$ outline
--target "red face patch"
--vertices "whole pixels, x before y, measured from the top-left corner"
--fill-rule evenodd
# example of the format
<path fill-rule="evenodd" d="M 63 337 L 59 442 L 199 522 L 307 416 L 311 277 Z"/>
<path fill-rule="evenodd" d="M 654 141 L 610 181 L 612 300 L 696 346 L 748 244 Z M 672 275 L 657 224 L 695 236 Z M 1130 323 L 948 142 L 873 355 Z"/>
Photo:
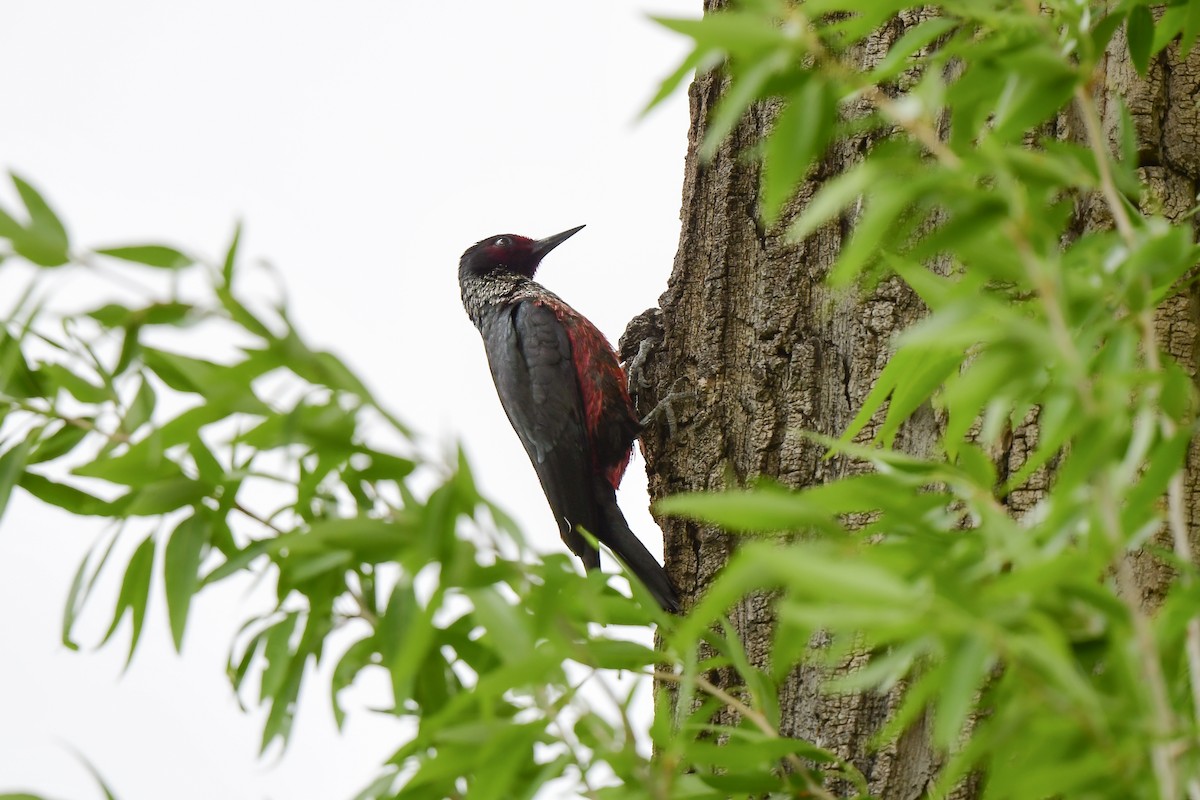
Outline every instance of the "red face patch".
<path fill-rule="evenodd" d="M 507 234 L 493 238 L 484 248 L 484 252 L 489 260 L 497 267 L 504 267 L 511 271 L 531 276 L 537 265 L 533 258 L 533 250 L 534 240 L 518 235 Z"/>

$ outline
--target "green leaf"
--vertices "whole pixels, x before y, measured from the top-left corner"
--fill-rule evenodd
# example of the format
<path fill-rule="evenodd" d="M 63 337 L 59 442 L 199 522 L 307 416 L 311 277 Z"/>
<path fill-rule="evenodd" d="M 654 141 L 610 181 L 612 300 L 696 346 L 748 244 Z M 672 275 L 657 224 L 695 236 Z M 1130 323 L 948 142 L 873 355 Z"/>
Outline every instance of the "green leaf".
<path fill-rule="evenodd" d="M 196 504 L 212 492 L 212 487 L 204 482 L 185 477 L 176 477 L 153 482 L 136 489 L 127 496 L 128 500 L 123 509 L 125 514 L 131 516 L 155 516 Z"/>
<path fill-rule="evenodd" d="M 812 508 L 796 493 L 776 488 L 748 491 L 732 491 L 717 493 L 704 492 L 674 495 L 657 501 L 654 506 L 658 513 L 670 516 L 684 516 L 714 524 L 731 531 L 758 532 L 794 531 L 824 524 L 829 520 L 826 514 Z"/>
<path fill-rule="evenodd" d="M 592 658 L 588 661 L 589 666 L 601 669 L 628 670 L 638 670 L 654 664 L 662 657 L 658 652 L 640 643 L 613 639 L 595 639 L 587 645 L 587 649 Z"/>
<path fill-rule="evenodd" d="M 272 549 L 280 546 L 277 539 L 265 539 L 254 541 L 227 558 L 225 562 L 218 565 L 203 578 L 201 585 L 205 586 L 223 579 L 246 568 L 259 557 L 268 554 Z"/>
<path fill-rule="evenodd" d="M 218 298 L 234 322 L 240 325 L 247 331 L 264 339 L 269 340 L 275 338 L 269 327 L 256 316 L 239 300 L 233 294 L 227 286 L 219 286 L 216 290 Z"/>
<path fill-rule="evenodd" d="M 10 172 L 10 176 L 29 215 L 32 229 L 43 231 L 45 235 L 56 238 L 62 242 L 65 248 L 68 237 L 64 225 L 39 192 L 30 184 L 15 173 Z"/>
<path fill-rule="evenodd" d="M 1089 32 L 1089 37 L 1092 50 L 1097 56 L 1105 51 L 1114 33 L 1124 19 L 1124 15 L 1120 13 L 1108 13 L 1095 22 Z"/>
<path fill-rule="evenodd" d="M 120 428 L 126 435 L 132 436 L 145 424 L 151 420 L 156 403 L 156 394 L 149 381 L 143 377 L 137 392 L 128 407 L 127 413 L 121 421 Z"/>
<path fill-rule="evenodd" d="M 106 304 L 86 314 L 107 328 L 125 327 L 129 328 L 144 325 L 173 325 L 183 323 L 190 318 L 195 308 L 192 304 L 174 301 L 151 304 L 142 308 L 134 309 L 114 303 Z"/>
<path fill-rule="evenodd" d="M 662 80 L 658 89 L 651 99 L 642 110 L 640 115 L 644 116 L 663 102 L 682 84 L 684 80 L 695 74 L 705 74 L 721 62 L 721 56 L 719 52 L 702 48 L 697 48 L 692 50 L 672 73 Z"/>
<path fill-rule="evenodd" d="M 911 27 L 892 45 L 887 54 L 872 71 L 868 79 L 872 83 L 879 84 L 892 79 L 898 74 L 911 66 L 909 59 L 916 53 L 947 33 L 959 27 L 960 21 L 951 17 L 937 16 Z"/>
<path fill-rule="evenodd" d="M 860 197 L 870 187 L 875 184 L 880 175 L 879 166 L 873 161 L 864 161 L 846 172 L 824 183 L 800 216 L 789 229 L 788 236 L 791 241 L 798 241 L 804 239 L 841 212 L 843 208 Z"/>
<path fill-rule="evenodd" d="M 193 435 L 189 443 L 189 451 L 201 480 L 213 485 L 219 485 L 225 477 L 225 470 L 197 433 Z"/>
<path fill-rule="evenodd" d="M 191 600 L 200 580 L 198 575 L 202 553 L 210 538 L 212 527 L 209 515 L 198 509 L 194 514 L 181 522 L 171 535 L 165 548 L 164 563 L 164 580 L 169 619 L 173 639 L 177 652 L 181 651 L 183 638 Z"/>
<path fill-rule="evenodd" d="M 163 382 L 176 391 L 206 395 L 217 387 L 225 386 L 229 376 L 229 369 L 210 361 L 150 348 L 143 348 L 143 358 L 147 367 L 154 371 Z"/>
<path fill-rule="evenodd" d="M 179 269 L 194 263 L 194 259 L 174 248 L 162 245 L 151 244 L 126 246 L 97 249 L 95 253 L 118 259 L 149 266 L 168 269 Z"/>
<path fill-rule="evenodd" d="M 287 661 L 285 674 L 280 684 L 271 692 L 264 691 L 263 697 L 270 697 L 270 710 L 264 726 L 261 750 L 265 751 L 277 737 L 286 745 L 289 738 L 296 711 L 296 701 L 299 694 L 308 657 L 318 657 L 325 637 L 332 627 L 329 619 L 332 597 L 318 599 L 310 595 L 310 608 L 303 633 L 294 653 Z"/>
<path fill-rule="evenodd" d="M 933 729 L 933 741 L 940 747 L 948 750 L 958 743 L 970 711 L 974 708 L 977 690 L 986 677 L 994 659 L 982 636 L 968 636 L 950 657 L 938 697 Z"/>
<path fill-rule="evenodd" d="M 96 404 L 105 402 L 111 398 L 106 388 L 99 386 L 65 366 L 60 364 L 44 362 L 38 366 L 38 372 L 42 379 L 48 386 L 64 390 L 82 403 Z"/>
<path fill-rule="evenodd" d="M 115 513 L 112 504 L 76 488 L 65 484 L 55 482 L 41 475 L 27 471 L 20 477 L 19 486 L 37 499 L 65 510 L 73 514 L 82 515 L 109 516 Z"/>
<path fill-rule="evenodd" d="M 149 436 L 131 447 L 122 455 L 98 459 L 75 468 L 72 472 L 78 476 L 99 478 L 113 483 L 131 486 L 143 486 L 156 481 L 170 480 L 183 477 L 183 472 L 179 465 L 166 456 L 161 438 L 153 432 Z"/>
<path fill-rule="evenodd" d="M 72 639 L 72 632 L 75 621 L 91 593 L 96 581 L 112 553 L 119 537 L 113 534 L 107 546 L 88 574 L 88 568 L 94 554 L 99 548 L 99 543 L 91 548 L 80 564 L 74 577 L 64 609 L 61 632 L 62 644 L 72 650 L 78 650 L 78 646 Z"/>
<path fill-rule="evenodd" d="M 155 546 L 153 535 L 145 539 L 135 551 L 129 562 L 120 588 L 113 619 L 101 642 L 107 644 L 128 610 L 131 618 L 132 630 L 129 654 L 126 663 L 126 667 L 131 661 L 139 640 L 145 616 L 149 593 Z"/>
<path fill-rule="evenodd" d="M 804 179 L 813 163 L 824 151 L 832 134 L 837 111 L 837 100 L 830 85 L 818 77 L 811 77 L 792 95 L 777 119 L 765 143 L 765 159 L 762 186 L 763 217 L 768 224 L 776 221 L 785 203 L 794 193 L 800 181 Z"/>
<path fill-rule="evenodd" d="M 33 449 L 27 460 L 28 465 L 53 460 L 67 454 L 91 432 L 90 428 L 85 425 L 92 420 L 81 419 L 77 421 L 86 424 L 72 424 L 64 421 L 52 434 L 41 439 Z"/>
<path fill-rule="evenodd" d="M 234 233 L 224 259 L 221 274 L 224 287 L 228 288 L 232 287 L 233 276 L 242 229 L 242 225 L 240 221 L 235 226 Z"/>
<path fill-rule="evenodd" d="M 376 651 L 375 640 L 373 636 L 355 642 L 343 654 L 333 671 L 331 681 L 331 703 L 334 713 L 336 724 L 340 732 L 344 724 L 345 712 L 338 698 L 341 691 L 351 685 L 360 671 L 371 663 L 371 658 Z"/>
<path fill-rule="evenodd" d="M 21 340 L 10 335 L 0 328 L 0 392 L 16 399 L 24 399 L 47 396 L 47 388 L 39 374 L 31 369 L 23 352 Z M 31 319 L 26 325 L 33 324 Z"/>
<path fill-rule="evenodd" d="M 655 22 L 671 30 L 692 38 L 699 49 L 712 50 L 750 59 L 761 58 L 763 54 L 789 43 L 783 31 L 769 16 L 759 13 L 727 10 L 716 13 L 710 13 L 699 19 L 652 17 Z"/>
<path fill-rule="evenodd" d="M 76 756 L 81 762 L 91 775 L 105 796 L 105 800 L 117 800 L 115 795 L 98 770 L 87 758 L 77 753 Z"/>
<path fill-rule="evenodd" d="M 759 59 L 733 79 L 716 106 L 708 123 L 703 142 L 699 152 L 702 159 L 710 160 L 741 119 L 751 104 L 762 97 L 764 87 L 770 79 L 790 65 L 790 53 L 781 50 Z"/>
<path fill-rule="evenodd" d="M 412 542 L 415 524 L 411 514 L 399 514 L 393 519 L 388 520 L 365 518 L 329 518 L 315 521 L 305 530 L 290 533 L 281 538 L 280 545 L 287 548 L 291 554 L 307 554 L 351 550 L 359 560 L 373 562 L 392 560 L 397 556 L 399 550 Z"/>
<path fill-rule="evenodd" d="M 1127 22 L 1127 30 L 1128 48 L 1131 61 L 1140 76 L 1145 77 L 1147 73 L 1154 39 L 1154 21 L 1148 5 L 1136 5 L 1131 9 Z"/>
<path fill-rule="evenodd" d="M 897 375 L 884 422 L 876 436 L 877 440 L 890 447 L 902 424 L 918 410 L 935 392 L 941 388 L 949 377 L 957 372 L 965 356 L 962 351 L 947 352 L 929 348 L 914 348 L 914 356 L 909 362 L 909 370 Z"/>
<path fill-rule="evenodd" d="M 29 215 L 28 227 L 13 229 L 14 224 L 10 216 L 1 227 L 9 237 L 15 251 L 31 262 L 40 266 L 51 267 L 67 263 L 69 244 L 67 233 L 61 221 L 39 193 L 27 182 L 11 171 L 10 176 Z"/>
<path fill-rule="evenodd" d="M 923 353 L 915 348 L 902 348 L 889 360 L 857 413 L 841 437 L 841 441 L 848 442 L 852 440 L 862 431 L 909 373 L 921 372 L 927 364 Z M 950 359 L 950 355 L 944 355 L 940 361 L 943 365 Z M 937 370 L 932 374 L 936 374 L 942 370 Z M 926 375 L 931 374 L 925 370 Z"/>
<path fill-rule="evenodd" d="M 523 660 L 534 644 L 530 621 L 527 615 L 507 601 L 495 588 L 487 587 L 469 592 L 474 607 L 473 616 L 488 632 L 491 636 L 506 644 L 499 654 L 507 662 Z"/>
<path fill-rule="evenodd" d="M 1200 6 L 1193 2 L 1189 2 L 1183 5 L 1186 12 L 1181 34 L 1180 49 L 1180 56 L 1183 60 L 1188 58 L 1197 38 L 1200 34 Z M 1166 46 L 1166 42 L 1159 46 L 1156 38 L 1156 52 Z"/>
<path fill-rule="evenodd" d="M 418 670 L 428 654 L 433 641 L 434 632 L 429 614 L 421 607 L 411 586 L 402 579 L 394 588 L 383 616 L 380 620 L 377 630 L 379 648 L 384 666 L 389 670 L 395 705 L 400 709 L 412 696 Z"/>
<path fill-rule="evenodd" d="M 24 472 L 38 432 L 31 433 L 22 440 L 9 448 L 0 458 L 0 518 L 2 518 L 14 487 L 18 482 Z"/>

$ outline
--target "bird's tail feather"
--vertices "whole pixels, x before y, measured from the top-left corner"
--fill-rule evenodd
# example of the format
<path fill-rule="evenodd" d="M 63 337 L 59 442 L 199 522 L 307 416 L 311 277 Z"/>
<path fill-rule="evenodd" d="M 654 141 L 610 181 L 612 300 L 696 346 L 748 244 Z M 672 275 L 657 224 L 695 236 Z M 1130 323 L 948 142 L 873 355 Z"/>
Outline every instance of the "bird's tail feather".
<path fill-rule="evenodd" d="M 604 518 L 607 536 L 599 537 L 624 563 L 633 574 L 646 588 L 664 610 L 670 613 L 678 613 L 681 607 L 678 592 L 665 570 L 631 530 L 617 504 L 614 497 L 603 503 Z"/>

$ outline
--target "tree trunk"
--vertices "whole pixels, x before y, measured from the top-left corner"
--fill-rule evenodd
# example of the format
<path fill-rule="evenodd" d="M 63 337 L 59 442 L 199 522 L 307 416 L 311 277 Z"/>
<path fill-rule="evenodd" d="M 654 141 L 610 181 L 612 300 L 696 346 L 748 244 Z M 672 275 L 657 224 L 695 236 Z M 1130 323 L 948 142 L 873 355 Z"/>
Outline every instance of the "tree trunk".
<path fill-rule="evenodd" d="M 840 459 L 824 460 L 824 448 L 798 435 L 803 430 L 837 437 L 845 430 L 888 359 L 893 335 L 922 315 L 922 304 L 902 282 L 889 279 L 865 296 L 831 291 L 824 280 L 855 220 L 845 215 L 798 244 L 783 238 L 787 223 L 765 230 L 759 218 L 759 164 L 748 156 L 771 124 L 772 108 L 760 107 L 746 117 L 708 163 L 698 156 L 708 117 L 724 86 L 719 70 L 698 78 L 690 88 L 691 123 L 683 189 L 681 241 L 667 289 L 659 304 L 633 322 L 622 344 L 627 357 L 642 349 L 640 411 L 645 413 L 671 391 L 692 393 L 674 404 L 674 420 L 649 430 L 642 441 L 653 500 L 679 492 L 730 489 L 762 475 L 796 488 L 825 482 L 858 468 Z M 1101 104 L 1110 132 L 1117 126 L 1116 94 L 1124 95 L 1137 123 L 1148 200 L 1177 220 L 1195 203 L 1200 136 L 1194 100 L 1200 84 L 1200 51 L 1182 63 L 1175 47 L 1157 57 L 1147 81 L 1135 79 L 1120 33 L 1110 49 Z M 941 763 L 920 724 L 880 750 L 871 749 L 871 738 L 888 716 L 898 698 L 871 694 L 830 696 L 819 691 L 825 675 L 812 666 L 794 668 L 779 698 L 783 734 L 810 740 L 853 762 L 866 776 L 872 793 L 885 800 L 919 798 Z M 738 540 L 715 528 L 680 519 L 662 519 L 667 567 L 685 596 L 693 603 L 726 563 Z M 1160 315 L 1162 342 L 1194 375 L 1197 299 L 1195 290 L 1168 301 Z M 753 665 L 768 666 L 774 621 L 768 596 L 748 597 L 729 613 Z M 870 141 L 862 138 L 839 142 L 799 192 L 791 212 L 803 207 L 822 182 L 842 172 L 868 149 Z M 902 428 L 896 447 L 923 455 L 934 449 L 941 428 L 934 412 L 926 407 Z M 1034 417 L 994 453 L 1002 472 L 1017 470 L 1037 440 Z M 864 66 L 879 58 L 917 17 L 904 15 L 876 34 L 859 55 Z M 1170 575 L 1161 563 L 1145 555 L 1137 563 L 1145 598 L 1152 604 Z M 1008 499 L 1016 515 L 1035 504 L 1049 478 L 1043 470 Z M 1193 446 L 1187 478 L 1191 534 L 1197 536 L 1195 504 L 1200 448 Z M 1080 204 L 1080 225 L 1105 225 L 1099 200 Z M 1080 137 L 1083 129 L 1067 114 L 1057 123 L 1060 136 Z M 725 688 L 737 680 L 733 675 L 712 674 L 709 679 Z M 970 781 L 955 796 L 973 797 L 978 788 Z M 706 12 L 724 3 L 705 0 Z"/>

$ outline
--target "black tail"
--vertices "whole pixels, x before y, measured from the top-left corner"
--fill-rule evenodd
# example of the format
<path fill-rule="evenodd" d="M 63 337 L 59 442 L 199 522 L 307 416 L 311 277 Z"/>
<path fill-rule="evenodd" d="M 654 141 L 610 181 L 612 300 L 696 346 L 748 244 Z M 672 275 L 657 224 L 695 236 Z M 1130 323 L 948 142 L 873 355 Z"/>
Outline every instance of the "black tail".
<path fill-rule="evenodd" d="M 608 496 L 601 499 L 605 530 L 596 537 L 609 547 L 641 582 L 664 610 L 670 613 L 680 613 L 680 603 L 678 592 L 664 569 L 631 530 L 616 502 L 614 490 L 606 485 L 599 492 Z"/>

